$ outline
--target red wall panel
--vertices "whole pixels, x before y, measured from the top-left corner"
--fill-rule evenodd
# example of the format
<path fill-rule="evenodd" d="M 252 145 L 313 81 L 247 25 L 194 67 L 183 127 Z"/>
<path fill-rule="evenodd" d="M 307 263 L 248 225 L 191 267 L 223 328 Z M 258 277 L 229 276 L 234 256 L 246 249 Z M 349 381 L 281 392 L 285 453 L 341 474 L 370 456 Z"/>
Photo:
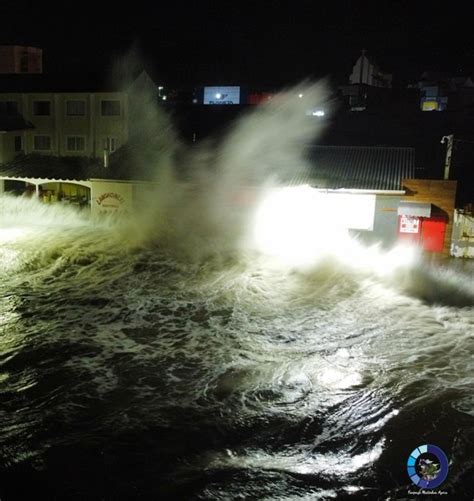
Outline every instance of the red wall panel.
<path fill-rule="evenodd" d="M 424 219 L 423 223 L 421 236 L 423 249 L 432 252 L 442 252 L 444 242 L 446 227 L 446 221 L 444 217 L 432 217 L 428 219 Z"/>

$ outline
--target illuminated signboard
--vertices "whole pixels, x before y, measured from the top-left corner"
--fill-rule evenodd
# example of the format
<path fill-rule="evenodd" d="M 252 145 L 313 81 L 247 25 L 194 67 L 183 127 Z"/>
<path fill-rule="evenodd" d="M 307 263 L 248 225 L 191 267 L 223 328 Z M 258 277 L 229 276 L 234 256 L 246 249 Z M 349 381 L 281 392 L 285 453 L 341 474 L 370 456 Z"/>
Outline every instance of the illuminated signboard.
<path fill-rule="evenodd" d="M 422 111 L 444 111 L 447 109 L 448 99 L 447 97 L 423 97 L 421 100 L 421 107 Z"/>
<path fill-rule="evenodd" d="M 438 109 L 438 102 L 435 100 L 426 100 L 422 102 L 422 111 L 437 111 Z"/>
<path fill-rule="evenodd" d="M 240 104 L 240 86 L 217 86 L 215 87 L 204 87 L 204 93 L 203 104 L 208 105 L 235 105 Z"/>
<path fill-rule="evenodd" d="M 419 233 L 420 229 L 420 220 L 418 217 L 414 217 L 403 215 L 400 219 L 400 233 Z"/>

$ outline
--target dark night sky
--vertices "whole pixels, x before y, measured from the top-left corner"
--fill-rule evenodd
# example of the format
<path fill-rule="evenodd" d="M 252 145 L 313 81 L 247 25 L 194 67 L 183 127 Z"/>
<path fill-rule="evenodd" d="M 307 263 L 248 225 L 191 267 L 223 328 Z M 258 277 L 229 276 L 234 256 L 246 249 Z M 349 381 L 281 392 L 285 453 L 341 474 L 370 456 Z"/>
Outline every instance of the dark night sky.
<path fill-rule="evenodd" d="M 258 84 L 276 86 L 292 83 L 305 77 L 330 75 L 341 84 L 346 80 L 361 48 L 365 48 L 378 64 L 400 81 L 417 76 L 425 69 L 472 72 L 474 65 L 474 39 L 469 9 L 460 2 L 389 1 L 365 2 L 272 1 L 248 2 L 204 1 L 128 2 L 129 8 L 121 7 L 118 2 L 62 2 L 23 2 L 3 0 L 0 5 L 1 24 L 0 43 L 21 43 L 43 47 L 46 52 L 46 69 L 51 72 L 62 71 L 95 71 L 108 65 L 112 57 L 137 42 L 164 83 L 186 85 L 221 83 Z"/>

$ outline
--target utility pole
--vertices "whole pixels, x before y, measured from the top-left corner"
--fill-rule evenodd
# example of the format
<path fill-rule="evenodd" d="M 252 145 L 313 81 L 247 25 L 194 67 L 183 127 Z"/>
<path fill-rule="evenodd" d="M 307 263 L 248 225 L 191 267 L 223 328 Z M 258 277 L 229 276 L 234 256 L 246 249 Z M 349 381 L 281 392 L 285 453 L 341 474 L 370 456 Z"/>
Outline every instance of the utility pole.
<path fill-rule="evenodd" d="M 441 140 L 441 144 L 443 144 L 447 143 L 446 155 L 444 169 L 444 179 L 447 180 L 449 179 L 450 169 L 451 166 L 452 152 L 454 141 L 454 135 L 452 134 L 447 136 L 443 136 Z"/>

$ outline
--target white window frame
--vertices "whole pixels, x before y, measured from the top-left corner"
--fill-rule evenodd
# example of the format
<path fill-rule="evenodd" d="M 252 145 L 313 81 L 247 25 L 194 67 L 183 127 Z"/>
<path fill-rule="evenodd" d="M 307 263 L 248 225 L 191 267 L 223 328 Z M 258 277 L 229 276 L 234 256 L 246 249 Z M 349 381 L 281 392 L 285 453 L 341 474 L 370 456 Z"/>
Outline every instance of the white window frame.
<path fill-rule="evenodd" d="M 87 103 L 85 99 L 66 99 L 65 104 L 65 108 L 64 112 L 66 117 L 71 118 L 83 118 L 87 116 Z M 76 114 L 68 114 L 68 103 L 70 102 L 82 102 L 84 105 L 84 114 L 80 115 Z"/>
<path fill-rule="evenodd" d="M 87 150 L 86 137 L 87 136 L 81 135 L 67 135 L 65 139 L 65 148 L 68 153 L 75 152 L 79 152 L 83 153 Z M 82 149 L 69 149 L 68 146 L 68 140 L 74 138 L 74 139 L 78 138 L 82 138 L 84 142 L 84 148 Z M 77 141 L 76 144 L 77 146 Z"/>
<path fill-rule="evenodd" d="M 122 115 L 122 101 L 119 99 L 101 99 L 100 104 L 100 116 L 103 117 L 121 117 Z M 115 115 L 115 114 L 110 115 L 106 114 L 103 113 L 103 103 L 105 102 L 118 102 L 120 107 L 119 114 Z"/>
<path fill-rule="evenodd" d="M 38 134 L 33 136 L 33 150 L 36 151 L 52 151 L 53 149 L 53 142 L 52 135 L 48 134 Z M 48 149 L 37 149 L 36 146 L 35 141 L 37 137 L 49 137 L 50 141 L 50 148 Z"/>
<path fill-rule="evenodd" d="M 103 149 L 111 153 L 115 152 L 118 148 L 118 138 L 115 136 L 103 136 L 103 142 L 102 140 Z M 111 143 L 113 143 L 114 149 L 110 148 Z"/>
<path fill-rule="evenodd" d="M 32 114 L 33 116 L 42 117 L 51 117 L 52 115 L 52 101 L 49 99 L 34 99 L 32 102 Z M 49 104 L 49 114 L 47 115 L 36 114 L 35 111 L 35 103 L 39 103 L 42 102 L 48 102 Z"/>

